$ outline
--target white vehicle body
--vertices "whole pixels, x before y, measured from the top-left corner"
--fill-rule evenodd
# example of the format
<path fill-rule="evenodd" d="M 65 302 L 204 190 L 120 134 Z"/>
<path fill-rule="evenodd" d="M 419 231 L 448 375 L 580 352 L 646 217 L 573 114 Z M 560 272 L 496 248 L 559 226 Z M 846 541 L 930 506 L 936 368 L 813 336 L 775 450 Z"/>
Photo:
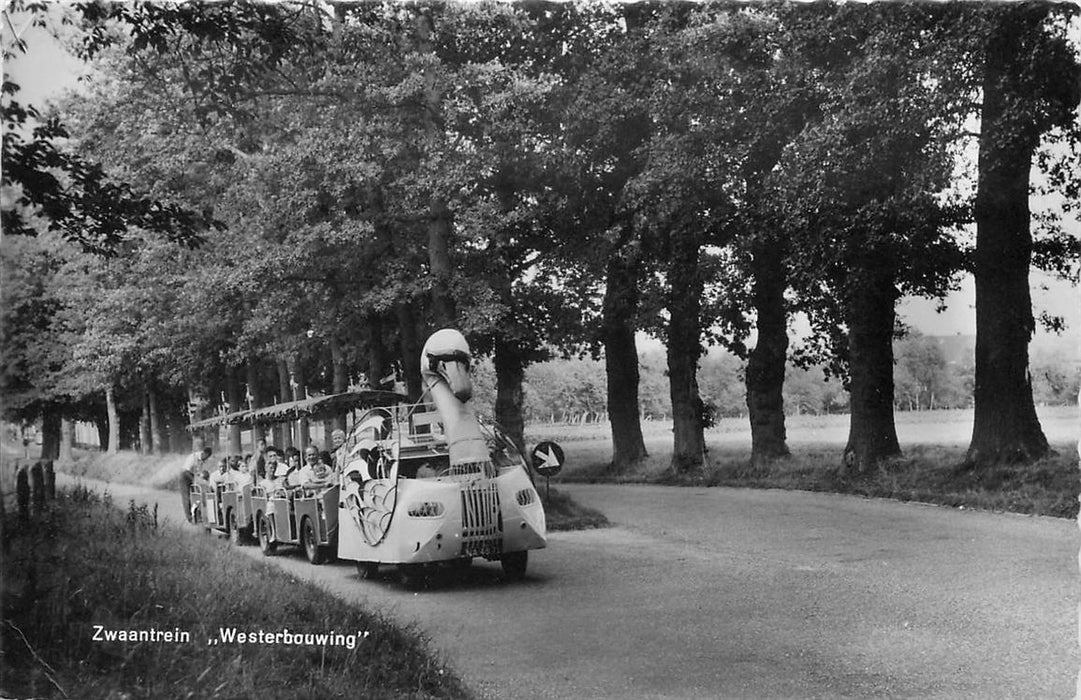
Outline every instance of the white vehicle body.
<path fill-rule="evenodd" d="M 341 477 L 338 556 L 365 564 L 421 564 L 481 557 L 490 560 L 503 560 L 505 555 L 546 547 L 545 516 L 540 498 L 528 474 L 522 455 L 495 426 L 481 426 L 490 460 L 451 466 L 450 450 L 440 414 L 432 404 L 402 404 L 397 407 L 372 409 L 360 417 L 344 448 L 350 453 Z"/>

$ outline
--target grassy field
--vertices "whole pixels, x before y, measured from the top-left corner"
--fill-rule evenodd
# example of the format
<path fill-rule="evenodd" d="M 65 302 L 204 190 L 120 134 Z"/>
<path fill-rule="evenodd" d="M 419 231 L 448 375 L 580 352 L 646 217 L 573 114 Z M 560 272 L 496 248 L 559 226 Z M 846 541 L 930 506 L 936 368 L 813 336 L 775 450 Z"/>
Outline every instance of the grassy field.
<path fill-rule="evenodd" d="M 155 698 L 470 698 L 465 686 L 430 650 L 418 630 L 402 630 L 377 615 L 345 605 L 319 588 L 299 582 L 271 565 L 231 554 L 228 543 L 212 538 L 199 538 L 158 520 L 157 513 L 130 503 L 126 509 L 115 507 L 108 497 L 78 488 L 61 494 L 47 512 L 24 524 L 8 513 L 3 528 L 4 570 L 0 697 Z M 222 641 L 221 627 L 264 636 L 259 642 Z M 123 640 L 123 632 L 132 632 L 137 641 Z M 320 643 L 319 634 L 331 634 Z"/>
<path fill-rule="evenodd" d="M 972 430 L 972 411 L 930 411 L 897 414 L 897 429 L 904 455 L 855 480 L 838 477 L 838 468 L 848 429 L 848 415 L 790 417 L 787 422 L 788 442 L 793 456 L 775 463 L 768 473 L 751 473 L 748 467 L 750 456 L 750 434 L 746 419 L 725 419 L 707 432 L 707 468 L 701 473 L 673 479 L 668 470 L 671 454 L 671 424 L 647 421 L 643 427 L 649 457 L 632 472 L 617 476 L 606 472 L 612 454 L 608 425 L 572 426 L 536 425 L 529 432 L 530 440 L 555 440 L 563 444 L 567 462 L 554 484 L 573 481 L 646 483 L 795 489 L 855 494 L 1001 511 L 1069 517 L 1077 516 L 1079 484 L 1078 441 L 1081 434 L 1078 407 L 1039 408 L 1041 424 L 1057 455 L 1025 467 L 1003 467 L 980 473 L 959 470 Z"/>

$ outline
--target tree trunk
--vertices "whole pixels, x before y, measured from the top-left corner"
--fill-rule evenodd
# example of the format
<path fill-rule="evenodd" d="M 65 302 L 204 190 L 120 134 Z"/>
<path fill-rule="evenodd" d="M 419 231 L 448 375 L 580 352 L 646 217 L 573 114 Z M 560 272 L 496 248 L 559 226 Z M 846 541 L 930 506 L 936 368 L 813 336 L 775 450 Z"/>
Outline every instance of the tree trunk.
<path fill-rule="evenodd" d="M 639 400 L 640 375 L 635 336 L 639 294 L 638 285 L 640 262 L 637 251 L 629 246 L 624 246 L 621 250 L 614 252 L 607 263 L 605 296 L 602 305 L 602 341 L 604 349 L 607 384 L 607 407 L 612 432 L 613 454 L 609 470 L 614 473 L 624 473 L 647 456 L 642 433 Z"/>
<path fill-rule="evenodd" d="M 431 279 L 431 295 L 433 320 L 437 328 L 455 327 L 457 321 L 451 290 L 452 271 L 449 249 L 452 232 L 451 213 L 444 198 L 438 193 L 432 192 L 429 199 L 427 230 L 428 236 L 429 271 Z M 423 72 L 423 122 L 428 148 L 436 152 L 441 148 L 444 138 L 442 88 L 434 63 L 438 61 L 433 42 L 434 24 L 429 9 L 420 9 L 415 16 L 416 46 L 418 53 L 427 59 Z"/>
<path fill-rule="evenodd" d="M 849 327 L 848 338 L 850 407 L 850 433 L 843 455 L 844 473 L 865 473 L 883 459 L 900 455 L 893 413 L 893 353 L 892 346 L 895 312 L 896 290 L 890 275 L 879 275 L 852 294 L 846 305 L 846 321 Z"/>
<path fill-rule="evenodd" d="M 404 301 L 397 306 L 401 356 L 401 360 L 410 399 L 414 401 L 419 400 L 423 392 L 420 371 L 421 354 L 422 346 L 418 339 L 415 317 L 412 302 Z"/>
<path fill-rule="evenodd" d="M 784 295 L 786 280 L 781 243 L 767 239 L 756 243 L 752 252 L 753 302 L 756 313 L 757 342 L 754 349 L 750 352 L 746 369 L 746 400 L 749 412 L 752 443 L 752 469 L 765 470 L 772 460 L 789 455 L 786 438 L 783 392 L 788 345 L 786 309 Z"/>
<path fill-rule="evenodd" d="M 283 357 L 279 357 L 276 364 L 278 376 L 278 383 L 280 402 L 287 402 L 293 400 L 293 390 L 290 381 L 290 377 L 287 360 Z M 286 422 L 275 424 L 275 444 L 283 450 L 293 445 L 292 424 Z"/>
<path fill-rule="evenodd" d="M 701 354 L 700 310 L 703 285 L 699 268 L 699 245 L 696 237 L 687 232 L 676 232 L 671 235 L 671 259 L 668 278 L 669 290 L 668 309 L 670 317 L 668 331 L 667 353 L 673 421 L 674 445 L 671 470 L 677 473 L 699 471 L 705 467 L 704 406 L 699 394 L 697 379 L 698 360 Z"/>
<path fill-rule="evenodd" d="M 248 409 L 260 408 L 266 405 L 262 385 L 259 379 L 260 370 L 259 361 L 254 358 L 249 358 L 245 368 L 246 376 L 246 400 Z M 253 451 L 259 440 L 267 438 L 264 426 L 260 425 L 252 425 L 252 443 Z"/>
<path fill-rule="evenodd" d="M 169 402 L 165 414 L 166 428 L 168 439 L 168 450 L 173 453 L 187 454 L 193 452 L 195 448 L 195 436 L 186 431 L 187 419 L 179 402 Z"/>
<path fill-rule="evenodd" d="M 152 446 L 148 392 L 144 391 L 142 397 L 138 428 L 139 430 L 139 453 L 143 455 L 149 455 L 152 451 Z"/>
<path fill-rule="evenodd" d="M 292 356 L 287 362 L 289 373 L 292 396 L 291 400 L 298 401 L 307 398 L 307 387 L 302 365 Z M 295 424 L 296 428 L 295 445 L 302 453 L 310 442 L 310 429 L 308 417 L 300 417 Z"/>
<path fill-rule="evenodd" d="M 108 417 L 109 437 L 107 452 L 110 456 L 118 454 L 120 447 L 120 420 L 115 399 L 114 388 L 110 385 L 105 389 L 106 401 L 106 408 Z"/>
<path fill-rule="evenodd" d="M 94 423 L 98 434 L 98 441 L 99 449 L 103 450 L 107 449 L 109 442 L 109 423 L 107 413 L 102 414 L 98 411 L 95 411 Z"/>
<path fill-rule="evenodd" d="M 188 409 L 187 424 L 190 426 L 206 417 L 206 403 L 193 386 L 187 385 Z M 198 451 L 208 446 L 213 450 L 217 444 L 216 431 L 212 437 L 209 430 L 203 429 L 190 432 L 192 451 Z"/>
<path fill-rule="evenodd" d="M 332 336 L 329 340 L 329 346 L 331 354 L 332 374 L 332 391 L 336 394 L 348 391 L 350 385 L 348 368 L 341 342 L 337 337 Z"/>
<path fill-rule="evenodd" d="M 163 421 L 161 413 L 161 409 L 158 402 L 157 392 L 153 382 L 151 382 L 148 387 L 147 397 L 150 419 L 151 448 L 154 455 L 160 456 L 165 453 L 165 440 L 163 432 Z"/>
<path fill-rule="evenodd" d="M 74 461 L 73 452 L 75 432 L 74 422 L 66 418 L 62 418 L 60 428 L 60 439 L 58 461 L 66 463 L 70 463 Z"/>
<path fill-rule="evenodd" d="M 524 419 L 523 415 L 525 370 L 531 359 L 528 354 L 533 347 L 530 330 L 522 325 L 520 308 L 524 307 L 514 293 L 514 276 L 508 260 L 514 254 L 507 251 L 507 247 L 521 232 L 512 225 L 500 231 L 496 238 L 497 245 L 490 247 L 496 261 L 490 265 L 488 277 L 490 286 L 508 312 L 502 316 L 493 335 L 493 360 L 496 377 L 495 418 L 519 451 L 525 454 Z M 501 171 L 496 179 L 496 191 L 501 212 L 508 220 L 512 220 L 518 197 L 514 176 L 508 171 Z"/>
<path fill-rule="evenodd" d="M 441 198 L 433 197 L 429 209 L 428 237 L 429 268 L 432 281 L 431 288 L 433 322 L 437 328 L 457 327 L 455 306 L 451 292 L 452 268 L 449 250 L 452 229 L 449 209 Z"/>
<path fill-rule="evenodd" d="M 47 405 L 42 412 L 42 434 L 41 459 L 57 459 L 60 453 L 61 433 L 61 413 L 54 405 Z"/>
<path fill-rule="evenodd" d="M 1051 452 L 1035 411 L 1029 369 L 1028 346 L 1035 327 L 1032 313 L 1029 280 L 1032 246 L 1029 205 L 1029 180 L 1032 157 L 1040 135 L 1036 126 L 1011 111 L 1011 105 L 1029 98 L 1013 89 L 1018 78 L 1010 73 L 1024 68 L 1018 65 L 1023 54 L 1021 28 L 1000 26 L 990 44 L 985 65 L 976 204 L 977 240 L 975 258 L 976 321 L 974 427 L 965 463 L 977 467 L 1003 462 L 1032 462 Z"/>
<path fill-rule="evenodd" d="M 335 394 L 347 392 L 349 388 L 348 369 L 341 343 L 338 338 L 332 335 L 329 340 L 332 366 L 332 390 Z M 330 430 L 325 431 L 325 443 L 329 448 L 332 430 L 346 430 L 346 415 L 335 415 L 329 422 Z"/>
<path fill-rule="evenodd" d="M 522 453 L 525 454 L 524 421 L 522 413 L 524 398 L 523 385 L 525 370 L 525 361 L 521 354 L 519 344 L 504 338 L 497 338 L 495 345 L 494 360 L 496 381 L 495 419 Z"/>
<path fill-rule="evenodd" d="M 374 390 L 393 388 L 393 379 L 384 384 L 384 379 L 392 373 L 390 354 L 385 341 L 384 321 L 382 317 L 374 313 L 367 316 L 368 373 L 369 377 L 369 387 Z"/>
<path fill-rule="evenodd" d="M 227 413 L 233 413 L 242 410 L 242 403 L 239 383 L 236 369 L 226 367 L 225 390 L 227 405 L 226 409 Z M 242 455 L 241 432 L 241 425 L 227 425 L 227 452 L 231 455 Z"/>

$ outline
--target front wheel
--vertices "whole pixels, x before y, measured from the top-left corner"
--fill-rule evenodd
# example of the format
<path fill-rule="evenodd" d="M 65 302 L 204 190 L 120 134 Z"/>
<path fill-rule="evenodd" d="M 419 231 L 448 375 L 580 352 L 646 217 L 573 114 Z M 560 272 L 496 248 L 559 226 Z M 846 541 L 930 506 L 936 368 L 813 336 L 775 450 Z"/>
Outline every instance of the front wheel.
<path fill-rule="evenodd" d="M 302 522 L 301 529 L 301 534 L 303 546 L 307 557 L 310 563 L 314 565 L 322 565 L 326 560 L 326 553 L 323 547 L 319 545 L 314 526 L 310 517 L 305 517 Z"/>
<path fill-rule="evenodd" d="M 258 538 L 261 551 L 265 556 L 269 556 L 273 554 L 277 547 L 277 543 L 271 540 L 271 528 L 269 520 L 264 514 L 260 513 L 257 519 L 257 526 Z"/>
<path fill-rule="evenodd" d="M 518 552 L 507 552 L 502 555 L 501 559 L 501 563 L 505 579 L 513 581 L 517 581 L 521 580 L 525 577 L 528 561 L 528 551 L 520 551 Z"/>
<path fill-rule="evenodd" d="M 428 568 L 422 564 L 398 564 L 399 577 L 402 586 L 408 590 L 418 590 L 422 588 L 427 581 L 428 575 Z"/>
<path fill-rule="evenodd" d="M 356 564 L 357 571 L 360 578 L 364 580 L 371 580 L 377 577 L 379 569 L 379 562 L 363 561 L 358 561 Z"/>

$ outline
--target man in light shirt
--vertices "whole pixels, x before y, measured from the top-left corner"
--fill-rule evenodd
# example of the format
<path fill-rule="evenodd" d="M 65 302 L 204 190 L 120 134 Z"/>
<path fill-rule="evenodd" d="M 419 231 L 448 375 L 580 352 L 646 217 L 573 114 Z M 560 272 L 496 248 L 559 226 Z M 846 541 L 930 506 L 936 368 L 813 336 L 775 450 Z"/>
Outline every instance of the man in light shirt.
<path fill-rule="evenodd" d="M 190 498 L 191 487 L 193 483 L 205 468 L 205 464 L 212 454 L 212 450 L 208 446 L 200 451 L 194 452 L 186 461 L 180 476 L 180 488 L 183 509 L 188 523 L 192 522 L 192 510 Z"/>
<path fill-rule="evenodd" d="M 289 486 L 314 485 L 324 485 L 328 480 L 330 475 L 329 470 L 321 461 L 318 449 L 313 444 L 305 449 L 305 464 L 299 469 L 289 475 Z"/>
<path fill-rule="evenodd" d="M 216 487 L 218 484 L 229 480 L 229 470 L 228 459 L 224 458 L 219 462 L 218 468 L 210 475 L 209 482 L 212 487 Z"/>

